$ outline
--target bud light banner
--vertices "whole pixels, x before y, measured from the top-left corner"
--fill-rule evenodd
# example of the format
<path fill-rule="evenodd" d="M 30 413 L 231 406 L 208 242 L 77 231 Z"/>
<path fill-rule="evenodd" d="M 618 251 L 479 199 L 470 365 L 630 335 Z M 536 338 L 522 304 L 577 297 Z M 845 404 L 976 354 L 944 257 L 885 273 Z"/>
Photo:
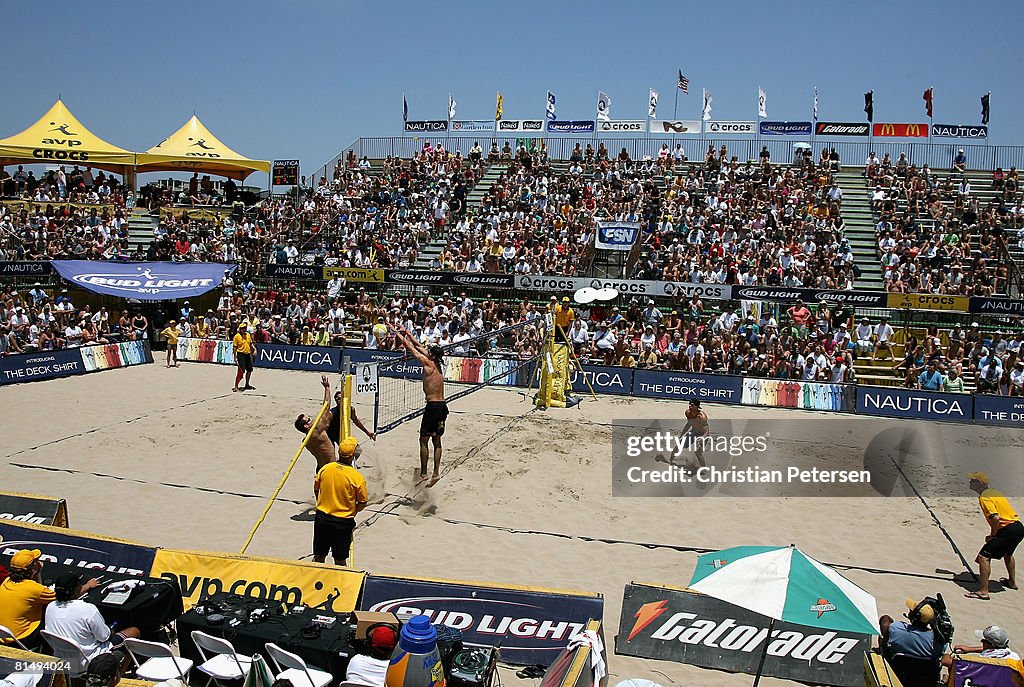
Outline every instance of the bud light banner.
<path fill-rule="evenodd" d="M 812 132 L 812 124 L 808 121 L 761 121 L 759 127 L 759 133 L 762 135 L 780 135 L 809 136 Z"/>
<path fill-rule="evenodd" d="M 597 222 L 597 231 L 595 235 L 595 248 L 604 250 L 629 251 L 636 241 L 640 233 L 640 223 L 618 222 Z"/>
<path fill-rule="evenodd" d="M 919 419 L 954 422 L 972 422 L 974 415 L 974 399 L 971 395 L 922 390 L 904 389 L 892 387 L 879 387 L 857 386 L 857 413 L 861 414 L 910 419 Z"/>
<path fill-rule="evenodd" d="M 658 587 L 631 583 L 625 587 L 615 648 L 618 655 L 665 660 L 728 671 L 755 674 L 767 641 L 763 675 L 807 683 L 845 687 L 859 687 L 864 684 L 863 665 L 864 655 L 870 648 L 870 636 L 862 634 L 825 630 L 776 621 L 769 631 L 770 618 L 711 597 L 680 589 Z"/>
<path fill-rule="evenodd" d="M 730 404 L 740 404 L 742 397 L 742 377 L 734 376 L 693 373 L 681 371 L 650 370 L 636 369 L 634 373 L 633 395 L 640 397 L 685 400 L 696 400 Z"/>
<path fill-rule="evenodd" d="M 547 124 L 547 131 L 551 133 L 591 133 L 595 132 L 595 121 L 591 120 L 566 120 L 564 121 L 549 121 Z"/>
<path fill-rule="evenodd" d="M 0 560 L 8 561 L 11 555 L 22 549 L 40 549 L 44 563 L 50 562 L 99 572 L 108 571 L 140 576 L 148 575 L 153 564 L 156 548 L 135 543 L 67 529 L 0 520 Z"/>
<path fill-rule="evenodd" d="M 88 290 L 106 295 L 144 300 L 174 300 L 198 296 L 219 286 L 225 275 L 233 273 L 237 266 L 232 264 L 155 262 L 125 263 L 102 261 L 65 260 L 51 262 L 62 278 Z"/>
<path fill-rule="evenodd" d="M 466 643 L 500 647 L 503 661 L 518 665 L 551 664 L 573 635 L 582 630 L 590 619 L 603 621 L 603 598 L 597 594 L 555 592 L 525 587 L 519 588 L 494 587 L 464 582 L 421 579 L 406 579 L 369 575 L 364 584 L 360 610 L 393 613 L 401 617 L 408 615 L 427 615 L 433 624 L 442 624 L 460 630 Z"/>

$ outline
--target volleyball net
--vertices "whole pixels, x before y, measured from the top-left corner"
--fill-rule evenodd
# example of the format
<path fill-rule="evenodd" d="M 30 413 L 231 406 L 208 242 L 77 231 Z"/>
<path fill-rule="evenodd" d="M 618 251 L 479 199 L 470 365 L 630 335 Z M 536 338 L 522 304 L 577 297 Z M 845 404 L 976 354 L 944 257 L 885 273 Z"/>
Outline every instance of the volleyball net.
<path fill-rule="evenodd" d="M 442 371 L 446 382 L 445 391 L 445 402 L 452 402 L 488 386 L 530 386 L 537 373 L 542 350 L 547 337 L 547 326 L 543 316 L 494 330 L 442 347 L 445 356 Z M 421 415 L 424 410 L 424 395 L 421 383 L 422 367 L 412 355 L 408 353 L 402 357 L 379 363 L 378 370 L 378 389 L 375 399 L 375 417 L 376 433 L 381 434 Z M 494 348 L 491 343 L 525 330 L 532 326 L 536 332 L 536 347 L 534 353 L 524 358 L 518 350 Z"/>

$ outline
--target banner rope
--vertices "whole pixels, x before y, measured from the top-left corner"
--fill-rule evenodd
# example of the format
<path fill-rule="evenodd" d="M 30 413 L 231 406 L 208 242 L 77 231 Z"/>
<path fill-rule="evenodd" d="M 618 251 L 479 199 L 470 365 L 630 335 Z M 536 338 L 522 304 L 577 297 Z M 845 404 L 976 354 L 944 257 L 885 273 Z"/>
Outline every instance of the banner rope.
<path fill-rule="evenodd" d="M 239 553 L 244 554 L 251 543 L 258 529 L 263 523 L 289 476 L 311 437 L 323 415 L 330 406 L 331 400 L 329 397 L 317 414 L 293 458 L 290 462 L 280 481 L 266 505 L 261 515 L 251 530 L 244 544 Z"/>

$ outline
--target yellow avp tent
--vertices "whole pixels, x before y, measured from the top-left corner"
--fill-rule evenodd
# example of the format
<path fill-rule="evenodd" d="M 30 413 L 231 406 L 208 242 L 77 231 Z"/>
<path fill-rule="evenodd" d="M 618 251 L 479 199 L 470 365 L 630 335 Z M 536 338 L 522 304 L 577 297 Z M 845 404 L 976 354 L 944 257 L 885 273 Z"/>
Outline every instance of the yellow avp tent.
<path fill-rule="evenodd" d="M 0 166 L 21 163 L 55 164 L 68 163 L 98 168 L 121 174 L 130 174 L 135 161 L 135 153 L 115 146 L 99 138 L 83 126 L 59 99 L 37 122 L 20 133 L 0 140 Z"/>
<path fill-rule="evenodd" d="M 241 181 L 253 172 L 260 171 L 269 173 L 271 168 L 270 161 L 251 160 L 230 149 L 221 142 L 193 115 L 180 129 L 156 146 L 137 156 L 137 169 L 138 173 L 161 171 L 193 171 L 229 177 Z"/>

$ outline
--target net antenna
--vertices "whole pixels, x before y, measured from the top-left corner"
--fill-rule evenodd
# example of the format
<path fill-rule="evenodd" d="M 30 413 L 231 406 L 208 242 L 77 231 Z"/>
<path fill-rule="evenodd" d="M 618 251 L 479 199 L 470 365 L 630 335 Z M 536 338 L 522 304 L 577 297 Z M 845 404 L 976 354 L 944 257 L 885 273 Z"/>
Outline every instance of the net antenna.
<path fill-rule="evenodd" d="M 422 368 L 410 353 L 401 357 L 380 362 L 378 367 L 379 377 L 374 412 L 374 431 L 379 435 L 421 415 L 424 410 L 423 392 L 419 382 L 422 378 Z M 441 366 L 446 382 L 469 383 L 468 387 L 452 391 L 446 386 L 446 402 L 451 402 L 491 385 L 515 386 L 522 371 L 537 363 L 540 354 L 526 358 L 512 357 L 516 351 L 505 357 L 454 357 Z M 445 355 L 456 349 L 489 351 L 490 340 L 533 327 L 538 330 L 539 343 L 548 337 L 548 328 L 543 317 L 537 317 L 477 335 L 468 339 L 441 347 Z M 472 376 L 480 381 L 464 382 L 461 376 L 461 368 L 465 365 L 475 368 Z M 452 367 L 457 361 L 460 374 L 457 378 Z"/>

